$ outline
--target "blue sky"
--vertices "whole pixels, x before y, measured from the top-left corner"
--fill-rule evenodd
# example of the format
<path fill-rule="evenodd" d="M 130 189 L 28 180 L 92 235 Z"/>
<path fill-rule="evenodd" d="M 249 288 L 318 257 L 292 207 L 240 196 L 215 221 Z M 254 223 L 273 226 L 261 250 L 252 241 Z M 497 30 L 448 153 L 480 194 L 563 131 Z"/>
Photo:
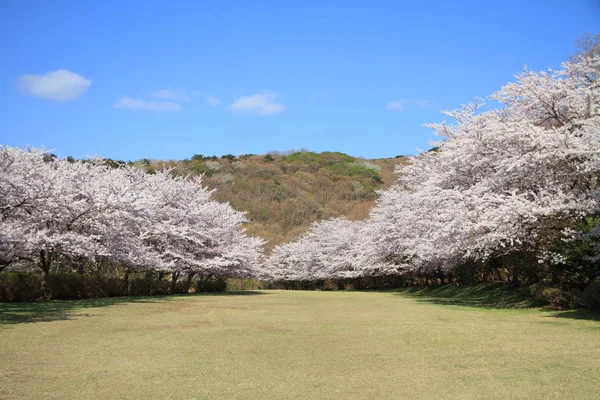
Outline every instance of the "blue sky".
<path fill-rule="evenodd" d="M 62 157 L 96 155 L 128 160 L 144 158 L 183 159 L 197 153 L 207 155 L 236 154 L 305 148 L 315 151 L 340 151 L 370 158 L 410 154 L 427 149 L 431 134 L 422 124 L 444 120 L 439 108 L 455 108 L 477 96 L 487 96 L 513 78 L 525 65 L 535 70 L 557 67 L 573 53 L 573 40 L 585 32 L 600 32 L 600 0 L 444 1 L 238 1 L 45 1 L 5 0 L 0 3 L 0 145 L 47 147 Z"/>

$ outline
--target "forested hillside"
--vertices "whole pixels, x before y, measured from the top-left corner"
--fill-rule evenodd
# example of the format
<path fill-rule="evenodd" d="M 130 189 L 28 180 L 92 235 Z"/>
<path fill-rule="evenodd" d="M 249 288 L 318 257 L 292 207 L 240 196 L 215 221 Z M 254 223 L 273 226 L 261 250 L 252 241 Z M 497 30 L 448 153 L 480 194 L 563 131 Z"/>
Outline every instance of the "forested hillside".
<path fill-rule="evenodd" d="M 267 251 L 278 244 L 289 241 L 309 229 L 310 224 L 318 220 L 344 216 L 352 220 L 365 219 L 374 205 L 378 190 L 387 189 L 396 179 L 394 166 L 408 163 L 404 157 L 370 160 L 354 157 L 338 152 L 317 153 L 306 151 L 289 151 L 287 152 L 272 152 L 265 155 L 226 155 L 221 157 L 196 155 L 183 161 L 142 160 L 134 163 L 150 172 L 166 167 L 173 169 L 173 173 L 179 175 L 203 175 L 203 182 L 209 189 L 217 189 L 212 198 L 219 201 L 228 202 L 237 210 L 246 212 L 250 221 L 247 225 L 247 232 L 252 236 L 259 236 L 267 240 Z"/>

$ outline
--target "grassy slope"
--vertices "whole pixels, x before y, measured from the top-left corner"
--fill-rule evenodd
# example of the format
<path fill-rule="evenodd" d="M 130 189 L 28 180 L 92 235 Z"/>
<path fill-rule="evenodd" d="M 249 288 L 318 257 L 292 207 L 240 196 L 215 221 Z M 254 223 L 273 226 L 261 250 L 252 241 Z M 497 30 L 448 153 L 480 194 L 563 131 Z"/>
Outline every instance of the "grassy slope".
<path fill-rule="evenodd" d="M 0 399 L 74 399 L 91 398 L 114 399 L 252 399 L 275 398 L 298 399 L 435 398 L 478 399 L 596 399 L 600 389 L 600 322 L 582 314 L 546 312 L 535 309 L 498 309 L 438 304 L 426 293 L 383 292 L 318 292 L 269 291 L 141 299 L 109 299 L 28 304 L 0 304 Z"/>
<path fill-rule="evenodd" d="M 288 241 L 308 230 L 311 223 L 321 219 L 343 216 L 353 220 L 365 218 L 373 206 L 376 198 L 375 191 L 387 188 L 395 181 L 394 167 L 407 162 L 405 158 L 369 160 L 355 158 L 342 153 L 327 152 L 323 153 L 298 152 L 286 155 L 273 155 L 265 160 L 265 155 L 226 159 L 193 159 L 166 163 L 178 173 L 184 175 L 204 174 L 204 182 L 210 189 L 218 189 L 214 196 L 216 200 L 230 202 L 234 208 L 247 212 L 251 221 L 247 226 L 248 234 L 268 239 L 267 251 L 279 243 Z M 145 160 L 136 164 L 149 170 L 162 167 L 165 162 Z"/>

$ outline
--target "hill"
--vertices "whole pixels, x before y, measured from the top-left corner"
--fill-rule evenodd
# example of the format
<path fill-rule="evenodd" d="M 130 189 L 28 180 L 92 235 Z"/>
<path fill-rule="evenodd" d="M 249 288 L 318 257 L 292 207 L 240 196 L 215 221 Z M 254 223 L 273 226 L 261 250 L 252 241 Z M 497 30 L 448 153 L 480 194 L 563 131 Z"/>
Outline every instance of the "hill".
<path fill-rule="evenodd" d="M 402 156 L 392 159 L 364 159 L 337 152 L 316 153 L 306 151 L 274 152 L 263 155 L 242 155 L 238 157 L 232 155 L 206 157 L 198 154 L 189 159 L 179 161 L 141 160 L 134 163 L 150 172 L 165 166 L 173 169 L 174 173 L 184 175 L 204 175 L 203 181 L 210 189 L 217 189 L 214 198 L 219 201 L 228 202 L 237 210 L 246 211 L 250 221 L 247 225 L 248 234 L 268 239 L 267 251 L 279 244 L 290 240 L 309 229 L 310 224 L 317 220 L 343 216 L 353 220 L 365 218 L 373 206 L 377 197 L 376 190 L 387 189 L 395 180 L 394 167 L 407 162 Z"/>

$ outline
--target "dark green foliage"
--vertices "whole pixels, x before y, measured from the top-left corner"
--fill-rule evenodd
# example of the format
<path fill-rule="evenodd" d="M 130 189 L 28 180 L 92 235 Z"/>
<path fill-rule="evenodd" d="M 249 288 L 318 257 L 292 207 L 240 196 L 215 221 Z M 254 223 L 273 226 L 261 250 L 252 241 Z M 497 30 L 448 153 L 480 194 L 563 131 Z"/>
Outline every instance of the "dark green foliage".
<path fill-rule="evenodd" d="M 17 302 L 28 301 L 32 301 L 42 298 L 42 293 L 41 289 L 42 285 L 42 276 L 39 274 L 26 273 L 10 272 L 0 273 L 0 301 L 13 301 Z"/>
<path fill-rule="evenodd" d="M 284 172 L 294 172 L 297 170 L 304 170 L 314 172 L 324 168 L 333 172 L 334 174 L 344 176 L 358 176 L 370 179 L 377 183 L 382 184 L 382 179 L 377 170 L 371 169 L 356 162 L 355 158 L 343 153 L 337 152 L 330 152 L 316 153 L 305 151 L 301 151 L 282 157 L 283 162 L 290 165 L 282 165 L 281 167 Z"/>
<path fill-rule="evenodd" d="M 600 260 L 592 261 L 597 252 L 597 247 L 600 237 L 594 236 L 590 237 L 584 235 L 576 237 L 574 240 L 564 242 L 561 238 L 555 240 L 550 250 L 565 257 L 565 262 L 553 265 L 550 268 L 556 282 L 567 283 L 582 289 L 592 281 L 600 277 Z M 573 228 L 579 232 L 586 233 L 600 223 L 600 220 L 593 218 L 586 218 Z M 557 228 L 565 228 L 561 226 Z"/>
<path fill-rule="evenodd" d="M 57 155 L 53 153 L 48 154 L 44 155 L 44 161 L 47 162 L 51 162 L 58 159 Z"/>
<path fill-rule="evenodd" d="M 568 309 L 576 307 L 578 303 L 578 292 L 565 285 L 553 285 L 542 282 L 540 282 L 530 286 L 530 290 L 533 298 L 554 308 L 564 309 Z"/>
<path fill-rule="evenodd" d="M 465 263 L 461 265 L 456 269 L 456 276 L 457 282 L 464 285 L 472 283 L 475 277 L 475 273 L 477 269 L 477 264 L 473 263 Z"/>
<path fill-rule="evenodd" d="M 226 285 L 227 291 L 240 291 L 259 290 L 263 290 L 274 289 L 275 287 L 272 282 L 252 279 L 247 279 L 233 278 L 226 281 Z"/>
<path fill-rule="evenodd" d="M 345 163 L 351 163 L 355 161 L 355 158 L 343 153 L 337 152 L 329 152 L 317 153 L 305 151 L 301 151 L 282 157 L 283 162 L 291 163 L 312 164 L 320 167 Z"/>
<path fill-rule="evenodd" d="M 121 279 L 103 276 L 71 273 L 51 274 L 48 278 L 48 289 L 45 297 L 42 291 L 42 275 L 37 273 L 23 273 L 7 272 L 0 274 L 0 301 L 8 301 L 15 302 L 39 300 L 43 298 L 54 299 L 79 299 L 113 297 L 128 295 L 143 296 L 168 295 L 170 291 L 170 282 L 148 277 L 133 277 L 128 280 L 128 289 L 125 288 L 125 282 Z M 187 282 L 179 282 L 176 287 L 175 293 L 187 293 Z"/>
<path fill-rule="evenodd" d="M 588 285 L 584 290 L 581 296 L 581 300 L 584 306 L 588 308 L 593 310 L 600 311 L 600 279 L 597 279 Z"/>
<path fill-rule="evenodd" d="M 343 163 L 345 164 L 337 164 L 326 167 L 333 171 L 337 174 L 345 176 L 360 176 L 366 178 L 372 179 L 374 182 L 382 184 L 383 182 L 378 172 L 365 166 L 361 165 Z"/>
<path fill-rule="evenodd" d="M 196 292 L 223 292 L 226 290 L 227 286 L 226 280 L 219 278 L 212 278 L 207 280 L 198 280 L 196 283 Z"/>
<path fill-rule="evenodd" d="M 267 162 L 271 162 L 275 160 L 275 158 L 270 154 L 266 154 L 264 157 L 264 161 Z"/>
<path fill-rule="evenodd" d="M 50 275 L 48 280 L 50 297 L 54 299 L 81 299 L 90 298 L 111 297 L 123 295 L 123 286 L 122 281 L 118 279 L 99 276 L 70 273 L 71 274 L 56 274 Z"/>
<path fill-rule="evenodd" d="M 55 299 L 78 299 L 120 296 L 124 294 L 123 283 L 120 279 L 98 276 L 69 273 L 67 274 L 51 274 L 48 279 L 48 290 L 46 295 L 50 298 Z M 33 301 L 38 300 L 44 297 L 41 289 L 42 285 L 42 275 L 35 273 L 17 273 L 9 272 L 0 274 L 0 301 Z"/>
<path fill-rule="evenodd" d="M 125 161 L 121 160 L 113 160 L 109 158 L 108 158 L 104 160 L 104 165 L 106 165 L 110 167 L 111 168 L 119 168 L 124 166 L 128 164 Z"/>
<path fill-rule="evenodd" d="M 200 154 L 194 154 L 191 159 L 195 161 L 212 160 L 216 160 L 219 159 L 215 156 L 204 156 Z"/>
<path fill-rule="evenodd" d="M 146 296 L 167 295 L 169 294 L 170 286 L 170 282 L 163 280 L 158 280 L 146 278 L 138 278 L 134 279 L 129 279 L 129 287 L 128 294 L 135 296 Z"/>
<path fill-rule="evenodd" d="M 171 293 L 173 294 L 187 294 L 189 291 L 188 282 L 186 281 L 180 281 L 176 283 L 176 284 L 174 292 Z"/>
<path fill-rule="evenodd" d="M 237 157 L 231 154 L 226 154 L 221 156 L 222 159 L 227 159 L 231 161 L 235 160 L 236 158 Z"/>
<path fill-rule="evenodd" d="M 200 161 L 191 161 L 187 163 L 187 167 L 194 172 L 200 175 L 211 176 L 212 176 L 213 172 L 213 170 L 209 168 L 206 164 Z"/>

